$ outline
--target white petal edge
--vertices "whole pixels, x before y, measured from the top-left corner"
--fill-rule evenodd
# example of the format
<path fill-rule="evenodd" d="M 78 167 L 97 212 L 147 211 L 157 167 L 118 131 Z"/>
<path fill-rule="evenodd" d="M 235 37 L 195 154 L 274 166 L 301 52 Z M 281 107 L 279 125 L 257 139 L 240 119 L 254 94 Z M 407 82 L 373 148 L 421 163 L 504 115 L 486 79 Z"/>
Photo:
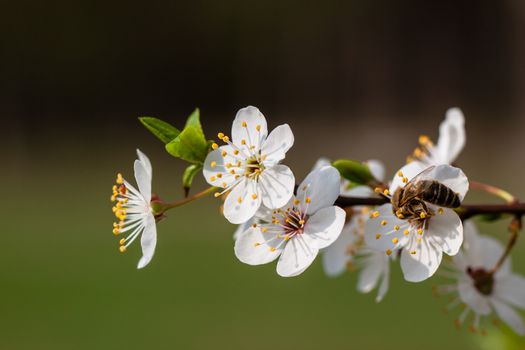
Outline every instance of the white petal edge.
<path fill-rule="evenodd" d="M 302 273 L 311 265 L 318 253 L 318 249 L 313 247 L 309 247 L 301 235 L 297 235 L 288 241 L 281 255 L 277 264 L 277 273 L 283 277 L 293 277 Z"/>
<path fill-rule="evenodd" d="M 265 206 L 271 209 L 277 209 L 283 207 L 290 199 L 293 195 L 295 183 L 295 178 L 290 168 L 284 165 L 279 164 L 264 170 L 260 175 L 258 187 L 259 187 L 262 200 Z"/>
<path fill-rule="evenodd" d="M 246 151 L 246 153 L 250 145 L 255 146 L 255 151 L 259 150 L 262 143 L 266 138 L 268 134 L 266 119 L 259 109 L 253 106 L 247 106 L 247 107 L 240 109 L 237 113 L 232 125 L 232 142 L 238 147 Z M 241 142 L 244 138 L 246 145 L 242 145 Z M 256 129 L 259 124 L 261 130 L 257 131 Z M 245 128 L 242 123 L 247 123 Z"/>
<path fill-rule="evenodd" d="M 439 130 L 439 137 L 437 145 L 437 149 L 440 155 L 442 160 L 448 164 L 450 164 L 454 162 L 464 147 L 466 142 L 466 136 L 464 124 L 466 123 L 462 111 L 458 108 L 451 108 L 447 110 L 445 119 L 441 124 Z"/>
<path fill-rule="evenodd" d="M 151 177 L 143 163 L 139 160 L 135 160 L 134 165 L 134 169 L 135 179 L 137 183 L 139 191 L 144 198 L 145 202 L 149 204 L 151 200 Z"/>
<path fill-rule="evenodd" d="M 136 150 L 138 158 L 143 164 L 145 169 L 149 175 L 150 178 L 152 178 L 152 167 L 151 163 L 149 159 L 143 152 L 138 149 Z"/>
<path fill-rule="evenodd" d="M 277 248 L 277 246 L 280 241 L 273 240 L 271 246 L 268 245 L 268 237 L 272 236 L 265 236 L 259 228 L 250 228 L 239 236 L 235 243 L 234 249 L 236 257 L 243 263 L 251 265 L 259 265 L 268 263 L 274 261 L 281 253 L 281 249 L 270 250 L 271 247 Z"/>
<path fill-rule="evenodd" d="M 152 259 L 154 255 L 157 241 L 157 235 L 156 224 L 154 216 L 150 213 L 146 218 L 145 228 L 141 236 L 141 246 L 143 255 L 139 261 L 137 268 L 140 269 L 144 268 Z"/>
<path fill-rule="evenodd" d="M 311 201 L 308 205 L 307 214 L 312 215 L 318 210 L 325 207 L 332 206 L 335 201 L 338 197 L 340 193 L 340 184 L 341 178 L 338 170 L 331 166 L 326 166 L 310 172 L 297 189 L 297 198 L 301 203 L 301 205 L 305 205 L 306 198 L 310 197 Z"/>
<path fill-rule="evenodd" d="M 332 207 L 322 208 L 309 218 L 305 225 L 303 235 L 306 242 L 312 247 L 319 249 L 327 247 L 337 240 L 344 226 L 346 213 L 342 208 L 335 206 L 330 206 Z"/>
<path fill-rule="evenodd" d="M 268 136 L 266 140 L 262 145 L 261 154 L 263 158 L 263 162 L 265 166 L 277 164 L 280 161 L 285 158 L 286 152 L 293 146 L 294 142 L 294 136 L 292 130 L 288 124 L 284 124 L 275 128 Z"/>
<path fill-rule="evenodd" d="M 521 317 L 513 308 L 502 302 L 491 298 L 491 303 L 500 319 L 504 321 L 508 325 L 519 335 L 524 336 L 525 334 L 525 327 L 523 321 Z"/>

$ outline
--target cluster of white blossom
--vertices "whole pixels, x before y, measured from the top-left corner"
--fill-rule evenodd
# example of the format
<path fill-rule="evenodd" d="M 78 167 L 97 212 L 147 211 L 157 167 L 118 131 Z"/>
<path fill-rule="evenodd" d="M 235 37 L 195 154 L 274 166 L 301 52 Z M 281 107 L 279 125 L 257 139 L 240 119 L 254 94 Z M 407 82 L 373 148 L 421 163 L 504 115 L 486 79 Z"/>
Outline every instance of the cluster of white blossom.
<path fill-rule="evenodd" d="M 466 139 L 463 113 L 455 107 L 447 111 L 445 120 L 440 125 L 438 142 L 434 145 L 427 136 L 420 136 L 418 147 L 389 183 L 385 183 L 385 171 L 381 162 L 373 160 L 363 163 L 374 179 L 369 184 L 356 184 L 342 177 L 329 160 L 321 158 L 297 187 L 294 174 L 288 166 L 281 164 L 294 142 L 294 136 L 288 124 L 280 125 L 269 133 L 265 116 L 256 108 L 251 106 L 239 110 L 232 124 L 231 138 L 222 133 L 217 134 L 224 146 L 213 144 L 203 163 L 202 171 L 207 182 L 219 190 L 214 196 L 224 198 L 223 215 L 230 223 L 239 225 L 234 235 L 234 252 L 239 261 L 251 265 L 267 264 L 277 259 L 276 273 L 284 277 L 296 276 L 304 272 L 321 252 L 324 270 L 328 276 L 338 276 L 348 270 L 359 270 L 357 290 L 367 293 L 378 287 L 376 302 L 382 301 L 388 291 L 391 263 L 399 261 L 406 281 L 421 282 L 433 276 L 441 265 L 444 253 L 453 258 L 444 264 L 441 271 L 454 279 L 454 284 L 436 287 L 437 293 L 456 293 L 451 305 L 467 305 L 456 322 L 463 324 L 471 314 L 471 329 L 479 329 L 481 318 L 494 312 L 518 333 L 525 334 L 525 328 L 521 319 L 512 307 L 525 308 L 525 278 L 510 272 L 510 262 L 507 258 L 500 269 L 492 270 L 505 249 L 497 240 L 478 234 L 471 219 L 463 222 L 457 212 L 469 188 L 469 181 L 462 170 L 452 165 L 464 147 Z M 150 160 L 138 150 L 134 168 L 138 190 L 118 175 L 112 198 L 116 203 L 113 210 L 118 220 L 114 225 L 114 234 L 126 233 L 127 237 L 120 240 L 120 248 L 123 252 L 140 235 L 143 255 L 137 267 L 142 268 L 151 261 L 156 245 L 156 221 L 163 213 L 156 211 L 151 189 L 152 170 Z M 361 205 L 343 208 L 336 205 L 336 200 L 343 197 L 383 198 L 385 204 L 374 206 Z"/>

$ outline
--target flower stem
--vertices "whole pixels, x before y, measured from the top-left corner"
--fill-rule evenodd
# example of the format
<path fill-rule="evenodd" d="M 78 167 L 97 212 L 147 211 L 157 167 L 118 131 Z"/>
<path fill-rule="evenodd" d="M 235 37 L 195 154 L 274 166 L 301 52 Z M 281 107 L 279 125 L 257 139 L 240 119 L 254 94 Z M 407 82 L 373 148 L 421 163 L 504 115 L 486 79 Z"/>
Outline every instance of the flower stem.
<path fill-rule="evenodd" d="M 522 227 L 522 219 L 521 215 L 517 215 L 512 221 L 510 225 L 509 224 L 510 237 L 504 252 L 491 271 L 491 273 L 497 272 L 501 267 L 515 245 L 519 235 L 519 233 Z"/>
<path fill-rule="evenodd" d="M 196 200 L 206 196 L 212 193 L 217 190 L 217 187 L 212 186 L 212 187 L 207 188 L 207 189 L 193 195 L 193 196 L 169 203 L 164 204 L 162 210 L 163 208 L 163 212 L 168 210 L 174 208 L 181 206 Z"/>
<path fill-rule="evenodd" d="M 474 181 L 470 181 L 470 188 L 480 190 L 494 195 L 499 197 L 509 204 L 517 202 L 517 200 L 513 195 L 506 191 L 500 188 L 494 186 L 479 182 Z"/>

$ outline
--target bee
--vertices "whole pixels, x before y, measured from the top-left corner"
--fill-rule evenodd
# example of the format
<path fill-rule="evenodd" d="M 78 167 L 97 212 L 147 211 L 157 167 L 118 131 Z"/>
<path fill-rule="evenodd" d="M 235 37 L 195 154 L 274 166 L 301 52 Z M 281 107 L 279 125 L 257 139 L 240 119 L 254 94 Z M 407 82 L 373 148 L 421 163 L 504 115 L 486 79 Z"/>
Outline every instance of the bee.
<path fill-rule="evenodd" d="M 433 215 L 425 203 L 428 203 L 447 208 L 458 208 L 461 204 L 460 196 L 447 186 L 429 176 L 435 166 L 431 166 L 416 176 L 403 187 L 399 187 L 392 196 L 392 205 L 394 214 L 398 217 L 404 219 L 421 219 Z"/>

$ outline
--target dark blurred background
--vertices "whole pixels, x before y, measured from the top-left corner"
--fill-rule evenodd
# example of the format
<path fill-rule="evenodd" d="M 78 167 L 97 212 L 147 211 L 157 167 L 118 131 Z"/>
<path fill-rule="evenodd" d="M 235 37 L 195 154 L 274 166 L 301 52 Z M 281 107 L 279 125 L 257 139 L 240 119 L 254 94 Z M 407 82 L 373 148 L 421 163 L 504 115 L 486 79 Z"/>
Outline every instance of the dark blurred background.
<path fill-rule="evenodd" d="M 297 140 L 286 161 L 301 179 L 319 156 L 384 160 L 390 173 L 401 166 L 422 132 L 436 139 L 438 126 L 448 106 L 461 106 L 467 118 L 468 147 L 459 161 L 470 177 L 500 185 L 525 198 L 523 152 L 525 145 L 525 3 L 519 0 L 497 1 L 158 1 L 140 2 L 61 1 L 15 1 L 2 3 L 0 29 L 0 148 L 4 150 L 0 178 L 3 184 L 0 280 L 0 349 L 138 348 L 311 349 L 381 349 L 401 347 L 405 349 L 477 348 L 477 337 L 452 329 L 453 316 L 444 316 L 438 311 L 447 301 L 434 301 L 429 294 L 431 282 L 415 285 L 404 283 L 397 270 L 392 292 L 380 306 L 355 292 L 355 276 L 331 280 L 324 277 L 318 262 L 299 279 L 278 279 L 273 266 L 252 269 L 234 260 L 231 237 L 234 228 L 219 216 L 213 199 L 180 210 L 159 226 L 159 249 L 153 263 L 143 271 L 135 271 L 139 246 L 123 257 L 117 254 L 117 243 L 112 236 L 109 197 L 114 174 L 122 170 L 130 179 L 135 147 L 139 147 L 151 157 L 155 172 L 154 189 L 168 200 L 180 195 L 180 170 L 184 164 L 171 158 L 135 119 L 141 115 L 156 116 L 181 126 L 194 107 L 200 107 L 203 125 L 210 139 L 219 131 L 228 132 L 236 110 L 251 103 L 262 109 L 271 127 L 287 121 L 293 128 Z M 494 225 L 486 228 L 504 238 L 504 231 Z"/>

